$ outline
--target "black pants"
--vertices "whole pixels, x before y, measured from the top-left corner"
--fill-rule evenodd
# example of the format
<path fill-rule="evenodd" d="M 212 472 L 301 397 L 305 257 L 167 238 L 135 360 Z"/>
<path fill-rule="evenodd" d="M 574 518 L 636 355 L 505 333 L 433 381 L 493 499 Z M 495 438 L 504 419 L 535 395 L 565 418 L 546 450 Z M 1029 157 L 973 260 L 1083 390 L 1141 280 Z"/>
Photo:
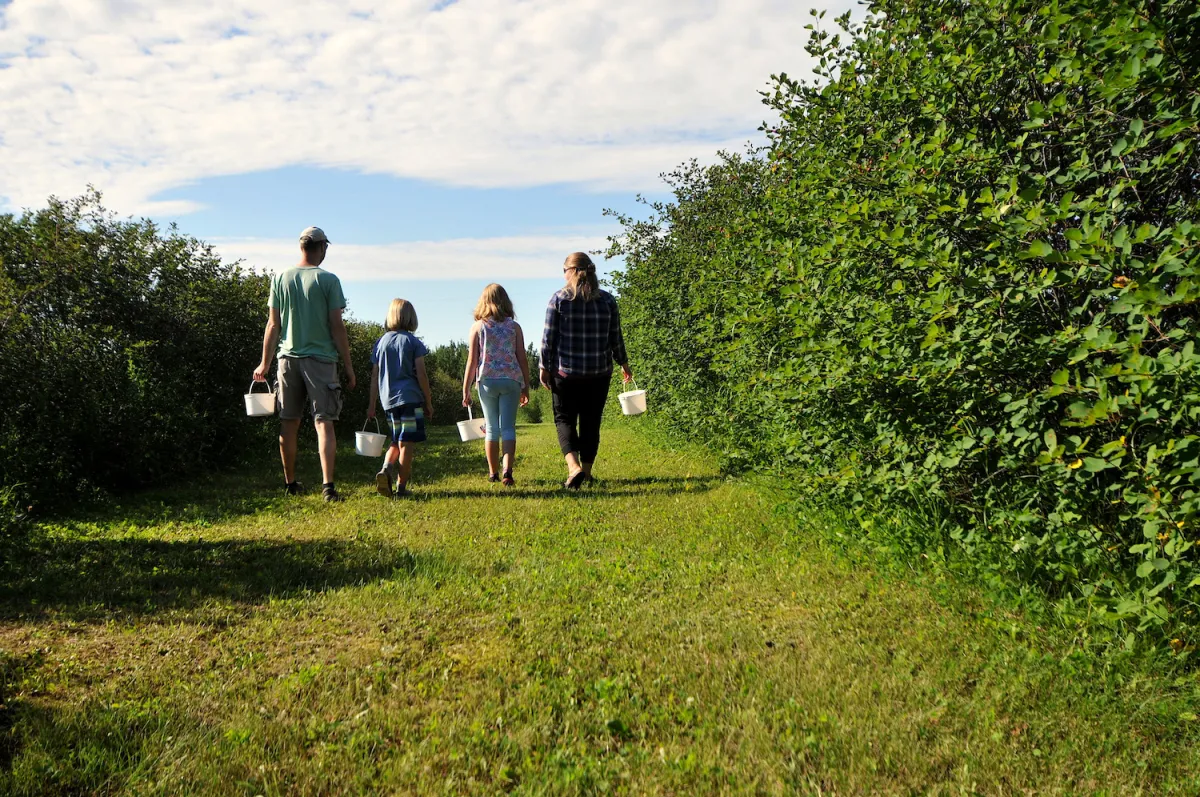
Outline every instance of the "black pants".
<path fill-rule="evenodd" d="M 590 464 L 595 461 L 599 446 L 601 418 L 608 398 L 611 374 L 601 376 L 587 377 L 555 377 L 552 407 L 561 451 L 564 455 L 577 451 L 582 463 Z"/>

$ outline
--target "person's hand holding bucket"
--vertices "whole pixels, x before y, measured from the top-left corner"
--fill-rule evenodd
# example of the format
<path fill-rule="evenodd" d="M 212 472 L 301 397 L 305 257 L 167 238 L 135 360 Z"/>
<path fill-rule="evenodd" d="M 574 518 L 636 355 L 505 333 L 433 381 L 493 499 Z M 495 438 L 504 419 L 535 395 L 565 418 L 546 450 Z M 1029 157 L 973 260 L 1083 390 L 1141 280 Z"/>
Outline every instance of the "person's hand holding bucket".
<path fill-rule="evenodd" d="M 378 421 L 375 417 L 374 407 L 368 413 L 367 419 L 364 423 L 363 430 L 356 432 L 356 453 L 361 456 L 370 457 L 377 457 L 382 454 L 388 440 L 388 436 L 381 433 Z M 376 432 L 366 432 L 367 424 L 371 419 L 375 420 Z"/>
<path fill-rule="evenodd" d="M 466 402 L 470 419 L 456 423 L 459 432 L 461 441 L 466 442 L 474 440 L 484 439 L 486 435 L 485 426 L 485 421 L 482 419 L 474 419 L 470 402 Z"/>
<path fill-rule="evenodd" d="M 254 417 L 264 417 L 274 415 L 276 408 L 276 392 L 254 393 L 254 385 L 261 383 L 265 384 L 265 380 L 253 380 L 248 390 L 244 395 L 244 403 L 247 416 Z"/>
<path fill-rule="evenodd" d="M 638 389 L 629 365 L 622 365 L 622 372 L 623 382 L 627 384 L 632 383 L 634 390 L 619 393 L 618 398 L 624 415 L 631 416 L 640 415 L 646 411 L 646 391 Z"/>

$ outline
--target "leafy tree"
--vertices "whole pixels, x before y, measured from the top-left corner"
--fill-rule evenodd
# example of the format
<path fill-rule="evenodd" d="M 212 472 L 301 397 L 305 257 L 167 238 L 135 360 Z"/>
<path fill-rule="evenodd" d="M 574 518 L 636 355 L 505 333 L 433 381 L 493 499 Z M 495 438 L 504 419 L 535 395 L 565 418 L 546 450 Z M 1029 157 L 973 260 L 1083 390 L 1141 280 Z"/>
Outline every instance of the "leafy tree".
<path fill-rule="evenodd" d="M 264 438 L 260 424 L 245 417 L 241 403 L 261 340 L 267 280 L 220 262 L 211 248 L 172 229 L 163 234 L 152 222 L 121 220 L 103 208 L 95 191 L 70 201 L 52 199 L 43 210 L 0 216 L 0 380 L 6 385 L 0 396 L 0 483 L 20 492 L 18 504 L 38 504 L 91 489 L 126 489 L 193 473 L 201 468 L 227 462 Z"/>
<path fill-rule="evenodd" d="M 794 476 L 812 497 L 831 496 L 861 507 L 864 532 L 916 550 L 941 550 L 1004 582 L 1037 584 L 1056 596 L 1091 601 L 1094 618 L 1119 624 L 1195 620 L 1195 540 L 1200 508 L 1200 362 L 1194 350 L 1200 262 L 1200 126 L 1200 7 L 1187 0 L 934 0 L 876 0 L 862 25 L 843 17 L 836 35 L 815 25 L 807 48 L 821 66 L 819 85 L 779 76 L 765 100 L 780 115 L 766 151 L 674 173 L 675 201 L 655 206 L 649 220 L 628 219 L 612 253 L 626 256 L 629 268 L 618 280 L 632 347 L 665 418 L 722 445 L 731 466 L 772 468 Z M 888 522 L 902 508 L 921 511 L 924 525 Z"/>

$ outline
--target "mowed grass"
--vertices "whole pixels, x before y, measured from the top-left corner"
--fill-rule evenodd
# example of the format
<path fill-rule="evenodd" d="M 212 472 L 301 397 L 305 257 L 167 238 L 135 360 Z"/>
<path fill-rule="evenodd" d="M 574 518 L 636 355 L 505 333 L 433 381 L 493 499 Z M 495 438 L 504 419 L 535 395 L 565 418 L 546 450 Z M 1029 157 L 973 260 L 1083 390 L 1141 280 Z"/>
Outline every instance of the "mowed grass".
<path fill-rule="evenodd" d="M 653 448 L 622 418 L 606 430 L 596 486 L 574 495 L 559 490 L 563 470 L 550 424 L 523 427 L 516 490 L 485 483 L 481 444 L 460 445 L 443 429 L 418 457 L 414 498 L 389 502 L 373 492 L 374 463 L 344 451 L 339 467 L 343 505 L 280 497 L 278 464 L 265 456 L 262 468 L 126 500 L 118 507 L 42 524 L 31 542 L 0 563 L 0 794 L 55 794 L 692 793 L 1200 794 L 1196 679 L 1190 675 L 1121 677 L 1055 643 L 1019 617 L 1006 617 L 964 588 L 931 588 L 932 577 L 908 581 L 838 558 L 755 487 L 723 479 L 703 456 Z M 306 450 L 301 476 L 316 484 L 315 452 Z"/>

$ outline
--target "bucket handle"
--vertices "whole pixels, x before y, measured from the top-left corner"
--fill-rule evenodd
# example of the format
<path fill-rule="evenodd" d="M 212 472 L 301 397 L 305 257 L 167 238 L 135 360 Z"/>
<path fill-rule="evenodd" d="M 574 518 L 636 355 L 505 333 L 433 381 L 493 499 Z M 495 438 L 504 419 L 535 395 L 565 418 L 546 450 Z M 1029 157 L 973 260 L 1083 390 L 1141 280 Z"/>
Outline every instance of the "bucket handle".
<path fill-rule="evenodd" d="M 473 422 L 473 413 L 472 408 L 470 404 L 468 404 L 468 410 L 469 420 Z"/>
<path fill-rule="evenodd" d="M 255 385 L 260 383 L 256 380 L 252 380 L 248 394 L 253 394 L 253 389 Z M 261 383 L 262 384 L 266 387 L 267 383 L 264 379 Z M 273 392 L 269 388 L 268 393 Z"/>
<path fill-rule="evenodd" d="M 630 382 L 633 386 L 634 391 L 640 389 L 637 387 L 636 378 L 631 378 Z"/>
<path fill-rule="evenodd" d="M 377 414 L 374 418 L 377 434 L 381 434 L 378 418 Z M 367 424 L 371 419 L 369 418 L 364 420 L 363 428 L 362 431 L 366 432 Z"/>

